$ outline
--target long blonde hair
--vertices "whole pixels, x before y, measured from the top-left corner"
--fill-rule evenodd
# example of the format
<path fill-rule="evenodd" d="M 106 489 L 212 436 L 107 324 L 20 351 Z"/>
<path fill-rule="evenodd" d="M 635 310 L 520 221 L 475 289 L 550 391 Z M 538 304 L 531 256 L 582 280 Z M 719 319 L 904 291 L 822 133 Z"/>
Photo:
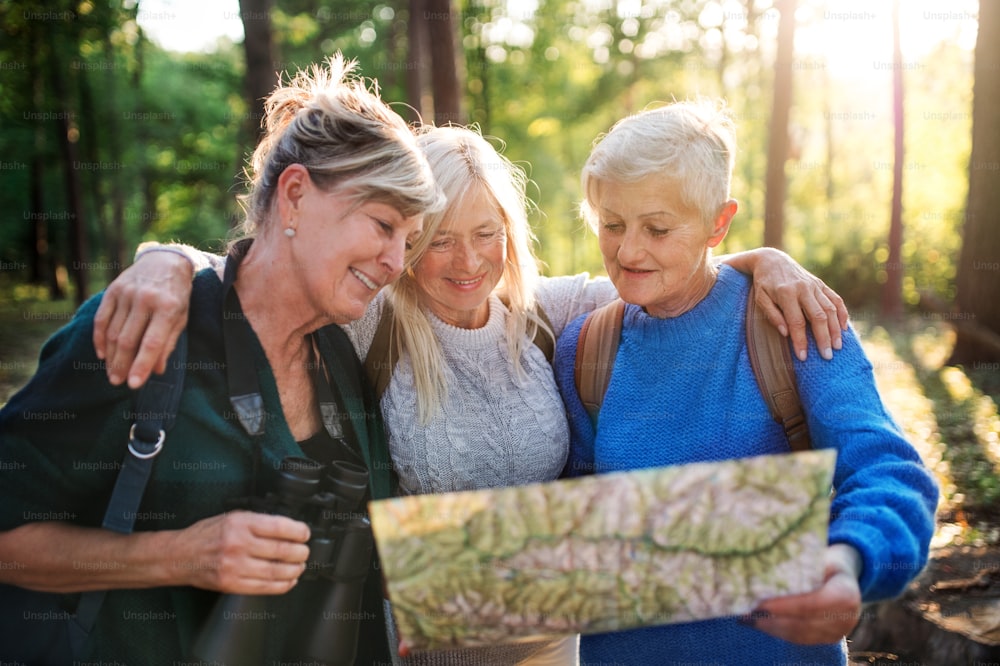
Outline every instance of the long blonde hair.
<path fill-rule="evenodd" d="M 412 272 L 440 228 L 451 221 L 453 215 L 468 197 L 480 192 L 485 193 L 501 214 L 506 235 L 506 259 L 501 279 L 494 292 L 501 296 L 511 313 L 506 325 L 506 339 L 515 377 L 520 381 L 526 377 L 521 361 L 526 346 L 530 346 L 539 326 L 552 336 L 551 330 L 536 313 L 535 293 L 539 277 L 538 261 L 533 251 L 534 238 L 527 217 L 531 203 L 526 193 L 527 178 L 523 170 L 503 156 L 476 130 L 457 126 L 424 127 L 417 131 L 417 141 L 427 157 L 438 186 L 443 190 L 448 202 L 444 210 L 425 215 L 423 232 L 408 255 L 407 268 L 399 279 L 387 288 L 387 296 L 394 310 L 395 341 L 398 358 L 407 351 L 413 368 L 419 418 L 425 424 L 436 414 L 447 394 L 447 388 L 442 350 L 420 301 L 420 291 Z"/>

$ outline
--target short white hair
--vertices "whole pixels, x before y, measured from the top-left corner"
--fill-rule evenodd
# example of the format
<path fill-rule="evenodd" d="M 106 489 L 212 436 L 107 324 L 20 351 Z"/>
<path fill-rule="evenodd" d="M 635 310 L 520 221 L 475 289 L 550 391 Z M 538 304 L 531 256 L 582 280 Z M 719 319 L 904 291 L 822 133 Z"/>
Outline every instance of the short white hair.
<path fill-rule="evenodd" d="M 735 129 L 733 121 L 722 100 L 699 99 L 672 103 L 664 106 L 648 109 L 620 120 L 604 135 L 598 139 L 583 169 L 581 179 L 584 196 L 581 209 L 584 219 L 596 230 L 596 185 L 598 181 L 626 183 L 638 181 L 650 176 L 660 175 L 677 180 L 680 184 L 683 203 L 699 213 L 707 226 L 712 224 L 721 207 L 730 197 L 731 180 L 735 156 Z"/>

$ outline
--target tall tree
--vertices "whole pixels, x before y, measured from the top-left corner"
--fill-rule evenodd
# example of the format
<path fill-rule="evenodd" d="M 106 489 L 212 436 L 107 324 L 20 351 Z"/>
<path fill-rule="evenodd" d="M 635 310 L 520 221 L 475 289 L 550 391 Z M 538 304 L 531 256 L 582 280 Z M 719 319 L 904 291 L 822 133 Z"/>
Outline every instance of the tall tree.
<path fill-rule="evenodd" d="M 433 92 L 435 124 L 464 123 L 464 118 L 461 107 L 461 87 L 459 82 L 458 65 L 456 50 L 456 27 L 453 17 L 455 13 L 451 0 L 424 0 L 425 11 L 422 17 L 426 25 L 432 65 L 431 83 Z"/>
<path fill-rule="evenodd" d="M 249 112 L 246 130 L 251 138 L 250 145 L 254 144 L 261 131 L 261 122 L 264 116 L 264 100 L 275 88 L 277 81 L 275 64 L 276 60 L 271 19 L 273 4 L 272 0 L 239 0 L 240 13 L 244 31 L 244 49 L 246 61 L 246 71 L 245 86 Z"/>
<path fill-rule="evenodd" d="M 892 11 L 893 46 L 893 101 L 894 137 L 894 170 L 890 225 L 888 240 L 888 260 L 886 266 L 886 280 L 882 295 L 882 315 L 889 318 L 899 318 L 902 314 L 902 286 L 903 276 L 902 253 L 903 226 L 902 213 L 902 192 L 905 154 L 904 141 L 904 102 L 903 69 L 900 38 L 899 9 L 899 0 L 893 0 Z"/>
<path fill-rule="evenodd" d="M 53 31 L 50 35 L 49 49 L 50 57 L 48 62 L 53 94 L 60 110 L 57 114 L 58 129 L 57 136 L 62 161 L 67 213 L 69 219 L 70 253 L 70 272 L 75 288 L 75 302 L 79 306 L 89 297 L 89 290 L 87 226 L 86 222 L 87 216 L 84 208 L 80 170 L 82 165 L 79 156 L 80 131 L 76 121 L 77 109 L 75 98 L 71 95 L 64 73 L 69 69 L 68 64 L 71 58 L 66 56 L 70 49 L 78 50 L 78 35 L 71 30 L 65 30 L 62 36 Z"/>
<path fill-rule="evenodd" d="M 406 68 L 406 92 L 407 102 L 411 110 L 410 121 L 420 121 L 424 120 L 423 98 L 425 86 L 424 74 L 426 67 L 428 47 L 428 33 L 424 16 L 426 12 L 425 0 L 409 0 L 409 20 L 407 24 L 408 50 Z"/>
<path fill-rule="evenodd" d="M 969 170 L 969 187 L 962 243 L 956 281 L 956 343 L 950 363 L 965 363 L 1000 360 L 1000 298 L 1000 235 L 998 231 L 997 212 L 1000 208 L 1000 188 L 997 175 L 1000 168 L 1000 126 L 995 117 L 996 109 L 1000 107 L 1000 79 L 995 71 L 1000 62 L 1000 3 L 990 0 L 980 0 L 977 43 L 975 48 L 972 145 Z"/>
<path fill-rule="evenodd" d="M 783 244 L 784 206 L 787 187 L 785 169 L 789 148 L 788 126 L 792 99 L 792 60 L 794 52 L 794 41 L 796 0 L 776 0 L 775 7 L 780 13 L 778 30 L 773 101 L 768 150 L 766 181 L 764 223 L 764 245 L 781 248 Z"/>

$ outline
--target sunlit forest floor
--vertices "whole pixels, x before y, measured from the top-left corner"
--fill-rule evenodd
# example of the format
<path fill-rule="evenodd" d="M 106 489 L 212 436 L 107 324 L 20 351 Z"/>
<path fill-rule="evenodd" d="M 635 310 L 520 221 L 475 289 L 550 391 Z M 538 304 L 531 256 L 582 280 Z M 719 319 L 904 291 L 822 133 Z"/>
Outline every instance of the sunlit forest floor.
<path fill-rule="evenodd" d="M 865 312 L 854 312 L 854 322 L 874 367 L 878 386 L 889 409 L 939 481 L 942 490 L 936 535 L 932 544 L 933 553 L 976 552 L 973 573 L 983 574 L 986 563 L 983 552 L 1000 553 L 1000 385 L 1000 365 L 985 363 L 966 368 L 945 365 L 954 343 L 954 333 L 946 323 L 912 313 L 899 322 L 886 323 Z M 71 317 L 72 302 L 50 303 L 37 288 L 0 286 L 0 406 L 35 372 L 38 352 L 46 337 Z"/>

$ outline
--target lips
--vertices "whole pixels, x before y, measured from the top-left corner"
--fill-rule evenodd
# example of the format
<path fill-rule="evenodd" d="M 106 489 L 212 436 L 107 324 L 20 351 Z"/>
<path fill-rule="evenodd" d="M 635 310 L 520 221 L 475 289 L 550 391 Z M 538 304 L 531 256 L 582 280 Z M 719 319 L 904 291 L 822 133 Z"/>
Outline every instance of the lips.
<path fill-rule="evenodd" d="M 639 276 L 647 274 L 654 272 L 653 270 L 630 267 L 619 265 L 620 269 L 626 274 Z"/>
<path fill-rule="evenodd" d="M 462 289 L 469 289 L 477 287 L 483 282 L 483 276 L 478 277 L 469 279 L 464 279 L 446 278 L 446 281 Z"/>
<path fill-rule="evenodd" d="M 356 269 L 350 268 L 351 273 L 357 278 L 366 286 L 371 290 L 378 290 L 380 287 L 380 285 L 367 276 Z"/>

